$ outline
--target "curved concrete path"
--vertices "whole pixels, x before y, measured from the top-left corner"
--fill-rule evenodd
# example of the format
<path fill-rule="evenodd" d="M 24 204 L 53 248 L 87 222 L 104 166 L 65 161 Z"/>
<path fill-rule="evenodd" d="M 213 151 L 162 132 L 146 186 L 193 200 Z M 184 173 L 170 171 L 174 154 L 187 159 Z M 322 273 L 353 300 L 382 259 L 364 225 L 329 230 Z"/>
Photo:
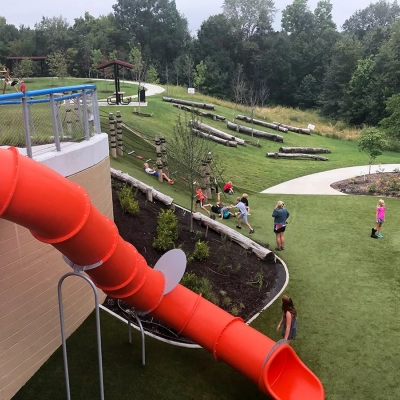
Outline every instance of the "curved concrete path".
<path fill-rule="evenodd" d="M 369 165 L 363 165 L 365 166 L 360 166 L 341 168 L 313 174 L 290 180 L 262 191 L 261 193 L 276 194 L 299 194 L 322 195 L 347 195 L 336 190 L 330 187 L 330 184 L 343 180 L 358 176 L 368 175 Z M 371 173 L 377 173 L 379 168 L 383 169 L 383 172 L 392 172 L 395 168 L 400 169 L 400 164 L 384 164 L 380 165 L 371 165 Z"/>

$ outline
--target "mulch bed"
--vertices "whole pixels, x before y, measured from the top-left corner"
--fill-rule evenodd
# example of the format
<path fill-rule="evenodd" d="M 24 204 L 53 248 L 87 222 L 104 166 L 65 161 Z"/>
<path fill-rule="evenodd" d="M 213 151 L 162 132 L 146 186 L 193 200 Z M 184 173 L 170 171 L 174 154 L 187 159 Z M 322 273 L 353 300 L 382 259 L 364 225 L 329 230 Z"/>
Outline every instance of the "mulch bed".
<path fill-rule="evenodd" d="M 280 262 L 261 260 L 254 254 L 208 228 L 207 239 L 205 236 L 206 228 L 194 222 L 194 232 L 190 232 L 190 213 L 177 207 L 175 213 L 178 218 L 179 236 L 175 243 L 176 248 L 181 248 L 186 254 L 193 253 L 196 241 L 201 240 L 207 242 L 210 250 L 208 258 L 204 261 L 191 261 L 187 266 L 186 272 L 194 273 L 199 277 L 206 277 L 212 285 L 212 289 L 218 300 L 218 306 L 231 313 L 236 314 L 245 320 L 249 319 L 256 313 L 260 311 L 281 288 L 285 279 L 285 270 Z M 133 244 L 146 260 L 149 266 L 153 267 L 164 253 L 153 248 L 152 244 L 156 234 L 158 215 L 161 209 L 169 209 L 160 202 L 148 202 L 144 193 L 133 189 L 134 196 L 139 201 L 140 212 L 134 216 L 124 213 L 117 198 L 117 191 L 123 183 L 113 180 L 113 195 L 114 219 L 121 236 L 127 241 Z M 160 323 L 147 316 L 144 320 L 143 325 L 154 333 L 171 338 L 170 328 L 160 328 Z M 126 317 L 129 306 L 122 302 L 108 297 L 103 305 L 120 315 Z"/>
<path fill-rule="evenodd" d="M 375 173 L 363 176 L 359 176 L 334 183 L 331 187 L 346 194 L 355 195 L 366 195 L 392 197 L 400 197 L 400 172 L 389 172 L 387 173 L 381 172 L 379 173 Z"/>

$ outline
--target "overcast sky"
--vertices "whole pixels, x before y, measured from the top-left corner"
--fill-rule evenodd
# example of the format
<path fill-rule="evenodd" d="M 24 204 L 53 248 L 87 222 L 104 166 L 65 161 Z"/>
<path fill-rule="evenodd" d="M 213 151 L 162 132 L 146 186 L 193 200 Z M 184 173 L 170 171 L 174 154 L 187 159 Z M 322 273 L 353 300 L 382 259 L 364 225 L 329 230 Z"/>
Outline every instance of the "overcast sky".
<path fill-rule="evenodd" d="M 40 22 L 42 16 L 48 17 L 59 16 L 61 15 L 71 23 L 75 20 L 73 19 L 84 15 L 85 11 L 96 17 L 112 12 L 112 5 L 116 3 L 116 0 L 76 0 L 59 1 L 39 0 L 20 0 L 16 3 L 10 2 L 6 2 L 0 10 L 0 16 L 5 17 L 8 23 L 13 24 L 18 27 L 22 24 L 26 26 L 33 26 L 36 22 Z M 187 17 L 191 31 L 195 33 L 203 21 L 211 15 L 221 13 L 223 0 L 176 0 L 177 9 Z M 357 10 L 365 8 L 371 3 L 378 2 L 369 0 L 331 0 L 333 7 L 333 18 L 339 29 L 347 18 Z M 275 7 L 280 11 L 293 2 L 293 0 L 275 0 Z M 280 30 L 281 13 L 277 13 L 275 20 L 275 29 Z M 312 12 L 319 0 L 309 0 L 308 3 Z"/>

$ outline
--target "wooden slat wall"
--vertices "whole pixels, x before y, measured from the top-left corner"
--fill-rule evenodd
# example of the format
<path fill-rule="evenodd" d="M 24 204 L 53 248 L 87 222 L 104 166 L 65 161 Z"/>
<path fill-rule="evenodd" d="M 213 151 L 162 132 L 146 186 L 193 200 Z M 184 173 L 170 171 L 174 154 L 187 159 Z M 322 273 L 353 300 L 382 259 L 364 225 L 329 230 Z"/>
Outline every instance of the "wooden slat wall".
<path fill-rule="evenodd" d="M 10 400 L 61 344 L 58 307 L 57 286 L 60 277 L 71 270 L 61 258 L 61 254 L 51 246 L 36 241 L 27 229 L 4 220 L 0 220 L 0 400 Z M 63 295 L 67 334 L 70 335 L 86 318 L 94 308 L 94 297 L 91 287 L 82 279 L 71 277 L 65 280 L 63 287 Z M 83 186 L 88 192 L 94 205 L 104 214 L 113 219 L 109 158 L 107 158 L 98 164 L 69 178 L 71 180 Z M 103 302 L 105 295 L 99 292 L 99 300 Z"/>

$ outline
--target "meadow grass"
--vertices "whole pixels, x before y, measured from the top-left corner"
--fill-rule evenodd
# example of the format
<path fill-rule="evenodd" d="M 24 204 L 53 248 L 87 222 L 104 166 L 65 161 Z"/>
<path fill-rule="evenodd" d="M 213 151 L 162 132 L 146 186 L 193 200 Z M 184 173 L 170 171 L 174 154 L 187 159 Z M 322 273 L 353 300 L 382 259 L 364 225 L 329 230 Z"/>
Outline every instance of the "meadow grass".
<path fill-rule="evenodd" d="M 400 397 L 400 389 L 397 383 L 397 359 L 396 344 L 399 340 L 398 315 L 400 273 L 398 267 L 400 242 L 396 217 L 400 211 L 400 202 L 393 198 L 384 199 L 387 205 L 387 220 L 383 226 L 384 239 L 374 240 L 370 238 L 370 231 L 374 223 L 377 198 L 366 196 L 267 195 L 258 192 L 272 185 L 314 172 L 367 163 L 367 156 L 359 152 L 354 141 L 333 139 L 314 134 L 309 137 L 288 132 L 285 136 L 285 145 L 330 147 L 329 162 L 322 162 L 266 159 L 265 152 L 277 148 L 280 144 L 263 140 L 261 150 L 250 146 L 234 149 L 217 145 L 215 151 L 226 163 L 224 177 L 232 179 L 238 193 L 245 191 L 250 194 L 251 216 L 249 220 L 255 230 L 254 240 L 275 247 L 271 213 L 277 200 L 283 200 L 291 214 L 286 234 L 286 249 L 278 254 L 288 265 L 290 280 L 285 292 L 292 296 L 299 313 L 299 335 L 292 345 L 305 364 L 322 380 L 328 400 L 396 399 Z M 176 348 L 151 339 L 147 340 L 147 367 L 140 367 L 140 335 L 134 334 L 135 347 L 127 344 L 126 325 L 102 314 L 102 329 L 106 392 L 109 398 L 129 399 L 133 396 L 138 399 L 162 398 L 166 400 L 207 399 L 265 399 L 253 384 L 227 366 L 216 362 L 205 351 Z M 98 398 L 94 328 L 92 316 L 68 340 L 73 398 Z M 49 399 L 56 400 L 65 398 L 61 351 L 59 349 L 43 367 L 16 396 L 17 400 Z M 179 111 L 158 97 L 150 98 L 146 112 L 155 112 L 151 119 L 134 116 L 128 107 L 121 108 L 124 121 L 150 138 L 160 133 L 170 138 Z M 179 186 L 163 184 L 144 172 L 141 165 L 143 161 L 133 155 L 111 160 L 111 164 L 174 198 L 175 203 L 188 207 L 191 198 Z M 280 317 L 280 305 L 278 300 L 251 324 L 274 340 L 281 339 L 276 327 Z M 126 134 L 131 146 L 150 157 L 154 150 L 145 142 Z M 197 95 L 193 99 L 217 104 L 217 114 L 233 115 L 233 110 L 225 103 Z M 377 163 L 399 163 L 398 153 L 388 152 L 378 158 Z M 171 87 L 166 95 L 189 98 L 182 90 L 174 92 Z M 209 120 L 204 122 L 225 130 L 224 124 Z M 224 222 L 233 229 L 237 221 L 231 219 Z M 101 107 L 107 113 L 116 111 L 117 107 Z M 225 196 L 225 203 L 234 203 L 234 196 Z M 269 119 L 278 119 L 276 114 Z"/>

